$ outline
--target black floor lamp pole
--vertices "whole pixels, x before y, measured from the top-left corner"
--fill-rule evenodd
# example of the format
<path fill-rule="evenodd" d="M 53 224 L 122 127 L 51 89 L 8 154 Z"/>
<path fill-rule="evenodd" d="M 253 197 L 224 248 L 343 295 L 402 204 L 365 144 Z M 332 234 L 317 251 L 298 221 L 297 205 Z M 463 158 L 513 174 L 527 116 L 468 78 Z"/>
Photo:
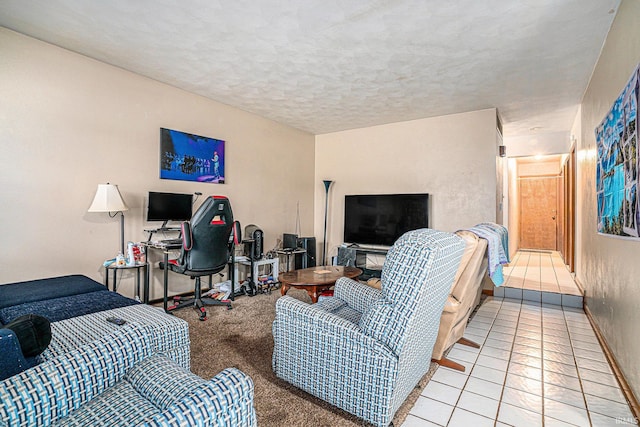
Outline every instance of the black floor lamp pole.
<path fill-rule="evenodd" d="M 333 181 L 329 180 L 323 180 L 325 188 L 325 203 L 324 226 L 323 248 L 322 265 L 326 265 L 326 251 L 327 241 L 326 243 L 327 235 L 327 227 L 328 205 L 328 195 L 329 189 Z"/>

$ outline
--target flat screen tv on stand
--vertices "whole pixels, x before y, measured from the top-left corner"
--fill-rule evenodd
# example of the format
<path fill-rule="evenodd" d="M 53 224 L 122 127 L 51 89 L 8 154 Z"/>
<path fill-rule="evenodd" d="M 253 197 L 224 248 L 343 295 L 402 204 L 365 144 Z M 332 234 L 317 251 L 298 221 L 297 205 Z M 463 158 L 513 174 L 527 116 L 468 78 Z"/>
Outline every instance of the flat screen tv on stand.
<path fill-rule="evenodd" d="M 357 245 L 390 246 L 405 232 L 417 229 L 429 227 L 429 194 L 423 193 L 416 194 L 380 194 L 358 195 L 345 195 L 344 242 Z"/>
<path fill-rule="evenodd" d="M 167 224 L 171 221 L 186 221 L 190 220 L 192 215 L 193 195 L 190 194 L 155 192 L 149 192 L 147 215 L 147 221 L 162 221 L 162 225 L 158 230 L 167 230 Z"/>

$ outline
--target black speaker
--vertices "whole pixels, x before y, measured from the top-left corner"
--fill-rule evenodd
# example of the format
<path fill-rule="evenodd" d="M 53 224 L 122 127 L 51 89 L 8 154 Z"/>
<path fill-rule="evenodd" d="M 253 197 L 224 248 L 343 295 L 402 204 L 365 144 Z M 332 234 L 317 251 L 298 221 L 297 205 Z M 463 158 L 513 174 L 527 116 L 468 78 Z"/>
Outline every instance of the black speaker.
<path fill-rule="evenodd" d="M 316 266 L 316 241 L 315 237 L 302 237 L 297 239 L 297 247 L 302 248 L 306 250 L 306 252 L 301 254 L 296 254 L 295 261 L 295 269 L 308 268 Z"/>
<path fill-rule="evenodd" d="M 263 232 L 257 225 L 251 224 L 247 226 L 246 225 L 244 234 L 245 240 L 243 240 L 244 246 L 244 255 L 255 261 L 256 260 L 260 260 L 263 256 Z"/>

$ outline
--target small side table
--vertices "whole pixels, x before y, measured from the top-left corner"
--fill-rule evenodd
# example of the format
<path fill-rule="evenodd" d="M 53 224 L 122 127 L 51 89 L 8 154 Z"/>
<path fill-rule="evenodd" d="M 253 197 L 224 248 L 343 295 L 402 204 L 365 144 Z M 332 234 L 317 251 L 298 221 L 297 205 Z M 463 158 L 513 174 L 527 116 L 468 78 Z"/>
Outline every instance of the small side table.
<path fill-rule="evenodd" d="M 262 292 L 270 292 L 278 282 L 279 272 L 279 257 L 269 258 L 263 257 L 263 259 L 251 261 L 247 256 L 235 257 L 235 263 L 234 267 L 235 273 L 235 280 L 239 282 L 238 265 L 242 265 L 251 268 L 250 278 L 258 291 Z M 273 278 L 272 282 L 266 286 L 266 290 L 260 283 L 258 278 L 260 277 L 260 266 L 269 265 L 271 270 L 270 274 Z M 245 278 L 250 275 L 246 274 Z M 236 286 L 240 284 L 236 282 Z"/>
<path fill-rule="evenodd" d="M 148 262 L 138 264 L 129 266 L 130 265 L 118 266 L 115 263 L 105 266 L 105 276 L 104 283 L 106 288 L 109 289 L 109 271 L 113 271 L 113 291 L 116 292 L 117 280 L 117 272 L 120 270 L 125 270 L 136 269 L 136 291 L 135 298 L 139 301 L 141 301 L 140 292 L 140 270 L 143 269 L 143 291 L 142 300 L 146 305 L 149 301 L 149 273 Z"/>

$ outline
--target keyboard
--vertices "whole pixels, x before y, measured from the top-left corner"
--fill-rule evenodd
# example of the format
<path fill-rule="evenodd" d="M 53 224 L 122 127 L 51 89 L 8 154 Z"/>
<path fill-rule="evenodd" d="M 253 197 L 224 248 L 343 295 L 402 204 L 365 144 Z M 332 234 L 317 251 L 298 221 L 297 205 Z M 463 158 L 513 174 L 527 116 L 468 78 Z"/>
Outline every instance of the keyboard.
<path fill-rule="evenodd" d="M 182 239 L 180 238 L 176 238 L 178 239 L 169 239 L 161 240 L 161 244 L 162 243 L 166 245 L 178 245 L 182 244 Z"/>

